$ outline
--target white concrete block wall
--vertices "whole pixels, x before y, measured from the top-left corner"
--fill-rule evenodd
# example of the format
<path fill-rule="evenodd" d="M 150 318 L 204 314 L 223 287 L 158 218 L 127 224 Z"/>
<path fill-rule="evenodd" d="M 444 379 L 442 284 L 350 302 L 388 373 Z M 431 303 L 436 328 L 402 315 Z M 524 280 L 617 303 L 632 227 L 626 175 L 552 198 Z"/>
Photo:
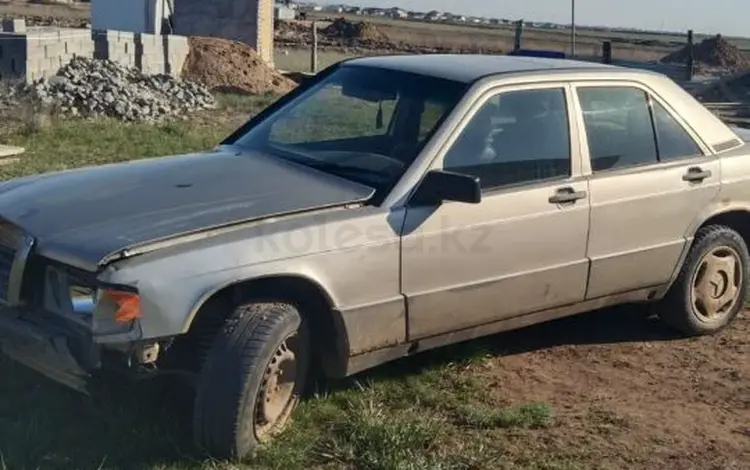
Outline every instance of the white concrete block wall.
<path fill-rule="evenodd" d="M 186 37 L 170 35 L 135 34 L 131 32 L 119 31 L 94 31 L 78 29 L 32 29 L 25 32 L 0 32 L 0 79 L 23 79 L 29 82 L 42 78 L 55 75 L 60 68 L 77 56 L 111 60 L 124 65 L 138 68 L 142 72 L 148 74 L 161 74 L 166 73 L 176 77 L 180 76 L 189 51 L 188 41 Z M 21 24 L 3 22 L 4 29 L 24 29 Z"/>
<path fill-rule="evenodd" d="M 88 30 L 70 29 L 61 29 L 46 31 L 28 31 L 25 36 L 26 48 L 26 70 L 25 77 L 27 81 L 31 81 L 52 76 L 64 65 L 77 56 L 92 58 L 95 50 Z"/>
<path fill-rule="evenodd" d="M 189 52 L 189 45 L 188 38 L 184 36 L 169 35 L 167 36 L 163 36 L 164 40 L 165 48 L 166 73 L 175 77 L 180 77 Z"/>
<path fill-rule="evenodd" d="M 149 74 L 160 74 L 165 73 L 165 62 L 163 41 L 161 35 L 143 34 L 138 34 L 135 38 L 136 55 L 135 56 L 135 65 L 142 73 Z"/>
<path fill-rule="evenodd" d="M 104 30 L 94 30 L 91 34 L 94 45 L 94 58 L 101 59 L 107 59 L 124 65 L 133 67 L 136 66 L 136 48 L 135 33 L 123 31 Z"/>
<path fill-rule="evenodd" d="M 274 0 L 174 0 L 174 22 L 175 32 L 180 35 L 217 37 L 244 42 L 255 49 L 264 61 L 273 66 L 273 14 Z"/>

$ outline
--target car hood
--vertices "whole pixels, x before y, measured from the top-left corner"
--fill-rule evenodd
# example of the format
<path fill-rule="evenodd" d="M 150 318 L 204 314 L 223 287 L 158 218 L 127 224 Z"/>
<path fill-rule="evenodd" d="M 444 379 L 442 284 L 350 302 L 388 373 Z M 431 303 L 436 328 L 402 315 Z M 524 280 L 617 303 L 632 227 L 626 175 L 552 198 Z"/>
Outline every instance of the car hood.
<path fill-rule="evenodd" d="M 0 184 L 0 217 L 16 225 L 34 237 L 38 253 L 71 265 L 91 270 L 123 252 L 145 244 L 222 226 L 268 217 L 368 200 L 374 192 L 372 188 L 258 153 L 246 153 L 234 147 L 224 146 L 208 152 L 134 161 L 16 179 Z"/>

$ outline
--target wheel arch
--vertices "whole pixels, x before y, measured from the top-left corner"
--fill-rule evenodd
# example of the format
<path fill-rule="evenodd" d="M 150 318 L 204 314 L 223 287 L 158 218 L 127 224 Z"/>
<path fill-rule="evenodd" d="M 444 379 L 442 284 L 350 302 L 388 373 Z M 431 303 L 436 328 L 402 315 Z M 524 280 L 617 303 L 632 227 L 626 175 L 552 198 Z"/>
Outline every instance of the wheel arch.
<path fill-rule="evenodd" d="M 688 254 L 692 246 L 695 235 L 702 228 L 712 225 L 721 225 L 726 226 L 738 232 L 742 237 L 746 244 L 750 245 L 750 207 L 741 206 L 726 208 L 721 211 L 714 212 L 707 216 L 698 219 L 686 236 L 686 241 L 685 246 L 668 284 L 663 290 L 662 294 L 666 293 L 676 280 L 684 264 Z"/>
<path fill-rule="evenodd" d="M 205 294 L 192 306 L 184 327 L 186 337 L 211 335 L 231 312 L 233 306 L 256 299 L 270 299 L 289 302 L 299 308 L 300 312 L 307 320 L 309 325 L 317 364 L 327 376 L 339 376 L 346 368 L 349 346 L 348 336 L 345 325 L 330 293 L 317 281 L 308 276 L 301 274 L 283 273 L 285 274 L 271 274 L 231 281 L 214 287 Z"/>
<path fill-rule="evenodd" d="M 742 237 L 746 244 L 750 245 L 750 207 L 734 207 L 720 212 L 716 212 L 707 217 L 701 222 L 696 224 L 689 237 L 691 241 L 695 235 L 701 228 L 712 225 L 722 225 L 737 231 Z"/>

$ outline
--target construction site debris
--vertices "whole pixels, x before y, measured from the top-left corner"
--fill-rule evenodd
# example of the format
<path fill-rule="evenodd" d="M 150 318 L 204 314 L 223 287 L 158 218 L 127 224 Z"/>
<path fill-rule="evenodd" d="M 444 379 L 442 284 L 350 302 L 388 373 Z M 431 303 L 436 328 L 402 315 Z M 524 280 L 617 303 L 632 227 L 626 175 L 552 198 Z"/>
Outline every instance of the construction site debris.
<path fill-rule="evenodd" d="M 4 13 L 0 13 L 0 20 L 5 19 L 25 19 L 27 26 L 36 27 L 78 28 L 90 28 L 90 22 L 88 18 L 83 18 L 69 17 L 71 18 L 36 15 L 17 15 Z"/>
<path fill-rule="evenodd" d="M 274 36 L 275 40 L 281 39 L 282 40 L 296 40 L 304 38 L 306 39 L 310 39 L 312 35 L 312 25 L 309 23 L 299 21 L 287 20 L 275 20 L 274 25 Z"/>
<path fill-rule="evenodd" d="M 746 68 L 750 68 L 750 61 L 740 49 L 730 43 L 719 34 L 693 45 L 693 55 L 696 63 L 711 67 L 718 67 L 733 70 L 741 70 Z M 661 62 L 670 63 L 678 63 L 683 64 L 687 63 L 689 56 L 689 47 L 687 44 L 685 47 L 664 57 Z"/>
<path fill-rule="evenodd" d="M 376 26 L 365 22 L 353 22 L 349 21 L 344 18 L 338 18 L 328 26 L 322 30 L 323 34 L 331 38 L 352 39 L 376 41 L 385 41 L 389 38 L 379 30 Z"/>
<path fill-rule="evenodd" d="M 251 94 L 285 93 L 297 86 L 294 82 L 266 64 L 252 47 L 240 42 L 217 38 L 197 37 L 189 37 L 190 52 L 184 66 L 182 75 L 183 79 L 202 84 L 210 90 L 236 93 Z"/>
<path fill-rule="evenodd" d="M 77 57 L 60 69 L 56 76 L 38 81 L 26 86 L 25 93 L 62 114 L 77 116 L 107 116 L 127 121 L 156 120 L 214 107 L 216 103 L 214 98 L 206 88 L 198 84 L 175 79 L 168 75 L 143 75 L 137 69 L 126 67 L 108 60 L 99 60 Z"/>

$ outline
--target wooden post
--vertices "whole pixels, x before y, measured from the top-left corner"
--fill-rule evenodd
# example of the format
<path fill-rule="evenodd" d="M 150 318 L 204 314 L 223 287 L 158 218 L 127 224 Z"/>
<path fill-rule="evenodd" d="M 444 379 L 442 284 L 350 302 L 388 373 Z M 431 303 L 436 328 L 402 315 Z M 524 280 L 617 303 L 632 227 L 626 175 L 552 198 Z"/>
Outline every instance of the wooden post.
<path fill-rule="evenodd" d="M 612 42 L 610 41 L 604 41 L 602 45 L 602 62 L 606 64 L 611 64 L 612 62 Z"/>
<path fill-rule="evenodd" d="M 576 5 L 575 0 L 571 0 L 571 58 L 574 59 L 576 55 Z"/>
<path fill-rule="evenodd" d="M 524 26 L 524 19 L 519 19 L 521 20 L 516 21 L 516 25 L 514 42 L 513 51 L 516 52 L 521 49 L 522 42 L 522 38 Z"/>
<path fill-rule="evenodd" d="M 694 39 L 693 30 L 689 30 L 687 34 L 687 38 L 688 54 L 686 66 L 686 77 L 688 81 L 692 81 L 695 71 L 695 67 L 694 60 L 695 62 L 694 51 Z"/>
<path fill-rule="evenodd" d="M 316 21 L 312 21 L 312 40 L 311 59 L 311 63 L 310 67 L 313 74 L 316 74 L 318 70 L 318 38 L 317 25 Z"/>

